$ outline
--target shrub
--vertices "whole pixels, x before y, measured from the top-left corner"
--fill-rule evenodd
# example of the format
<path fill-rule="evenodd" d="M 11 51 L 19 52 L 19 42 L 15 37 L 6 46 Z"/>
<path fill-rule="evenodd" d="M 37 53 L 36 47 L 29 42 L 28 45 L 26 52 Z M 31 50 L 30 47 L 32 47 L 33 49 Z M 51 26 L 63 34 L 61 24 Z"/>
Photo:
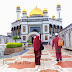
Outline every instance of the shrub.
<path fill-rule="evenodd" d="M 32 45 L 32 43 L 28 43 L 28 45 Z"/>
<path fill-rule="evenodd" d="M 6 48 L 13 48 L 22 47 L 24 45 L 21 43 L 7 43 Z"/>
<path fill-rule="evenodd" d="M 15 43 L 17 39 L 20 39 L 16 36 L 13 37 L 13 38 L 15 41 Z"/>
<path fill-rule="evenodd" d="M 28 40 L 26 41 L 29 43 L 32 41 Z"/>

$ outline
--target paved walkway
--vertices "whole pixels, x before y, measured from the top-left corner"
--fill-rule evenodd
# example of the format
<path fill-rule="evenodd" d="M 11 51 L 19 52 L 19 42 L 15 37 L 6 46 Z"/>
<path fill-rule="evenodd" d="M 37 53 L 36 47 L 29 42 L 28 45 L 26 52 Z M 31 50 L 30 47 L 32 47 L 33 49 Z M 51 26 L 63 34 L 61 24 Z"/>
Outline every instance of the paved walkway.
<path fill-rule="evenodd" d="M 30 50 L 22 54 L 23 55 L 16 56 L 9 58 L 0 59 L 0 72 L 72 72 L 72 51 L 70 51 L 62 49 L 62 53 L 63 61 L 62 62 L 58 62 L 56 61 L 55 50 L 50 48 L 52 47 L 51 46 L 45 45 L 45 49 L 42 51 L 41 61 L 41 65 L 39 66 L 34 64 L 36 63 L 34 62 L 35 60 L 33 49 L 34 48 L 30 48 Z"/>

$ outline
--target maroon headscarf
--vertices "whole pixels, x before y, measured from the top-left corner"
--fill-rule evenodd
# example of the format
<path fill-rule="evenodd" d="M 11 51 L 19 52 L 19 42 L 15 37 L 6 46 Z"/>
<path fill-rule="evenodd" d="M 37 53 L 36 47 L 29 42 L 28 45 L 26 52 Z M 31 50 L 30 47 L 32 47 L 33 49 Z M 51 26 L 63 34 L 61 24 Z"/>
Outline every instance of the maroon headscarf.
<path fill-rule="evenodd" d="M 39 36 L 36 36 L 36 37 L 33 42 L 33 46 L 35 51 L 39 50 L 40 48 L 40 43 Z"/>

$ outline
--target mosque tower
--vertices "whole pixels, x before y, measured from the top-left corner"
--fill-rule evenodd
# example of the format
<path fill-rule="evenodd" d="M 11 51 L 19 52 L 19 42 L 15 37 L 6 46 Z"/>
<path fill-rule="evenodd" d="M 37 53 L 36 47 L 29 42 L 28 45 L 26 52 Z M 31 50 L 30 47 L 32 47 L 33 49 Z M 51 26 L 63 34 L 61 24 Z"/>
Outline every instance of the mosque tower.
<path fill-rule="evenodd" d="M 60 16 L 61 8 L 61 6 L 59 2 L 57 5 L 57 20 L 62 20 Z"/>
<path fill-rule="evenodd" d="M 47 16 L 48 12 L 47 8 L 44 8 L 43 11 L 44 16 Z"/>
<path fill-rule="evenodd" d="M 22 12 L 24 18 L 25 17 L 27 16 L 27 12 L 25 8 Z"/>
<path fill-rule="evenodd" d="M 19 5 L 16 7 L 17 19 L 18 20 L 20 20 L 20 17 L 21 9 Z"/>

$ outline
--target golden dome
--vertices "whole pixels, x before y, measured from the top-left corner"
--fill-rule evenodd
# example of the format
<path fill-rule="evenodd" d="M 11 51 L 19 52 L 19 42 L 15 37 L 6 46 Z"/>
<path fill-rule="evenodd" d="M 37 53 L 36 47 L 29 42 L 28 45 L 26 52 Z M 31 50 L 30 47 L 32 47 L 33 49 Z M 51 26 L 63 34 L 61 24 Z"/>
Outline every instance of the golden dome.
<path fill-rule="evenodd" d="M 25 16 L 28 17 L 28 15 Z"/>
<path fill-rule="evenodd" d="M 41 9 L 40 9 L 36 7 L 37 8 L 35 8 L 30 12 L 30 16 L 35 15 L 40 15 L 44 16 L 44 15 Z"/>
<path fill-rule="evenodd" d="M 52 17 L 54 19 L 56 19 L 54 14 Z"/>
<path fill-rule="evenodd" d="M 22 12 L 27 12 L 25 8 Z"/>
<path fill-rule="evenodd" d="M 18 8 L 20 8 L 19 4 L 17 7 Z"/>
<path fill-rule="evenodd" d="M 55 17 L 55 15 L 52 15 L 52 17 Z"/>
<path fill-rule="evenodd" d="M 62 4 L 58 3 L 57 6 L 60 6 Z"/>
<path fill-rule="evenodd" d="M 48 11 L 47 8 L 44 8 L 43 11 Z"/>
<path fill-rule="evenodd" d="M 18 22 L 20 20 L 18 17 Z"/>
<path fill-rule="evenodd" d="M 52 19 L 57 19 L 55 17 Z"/>

